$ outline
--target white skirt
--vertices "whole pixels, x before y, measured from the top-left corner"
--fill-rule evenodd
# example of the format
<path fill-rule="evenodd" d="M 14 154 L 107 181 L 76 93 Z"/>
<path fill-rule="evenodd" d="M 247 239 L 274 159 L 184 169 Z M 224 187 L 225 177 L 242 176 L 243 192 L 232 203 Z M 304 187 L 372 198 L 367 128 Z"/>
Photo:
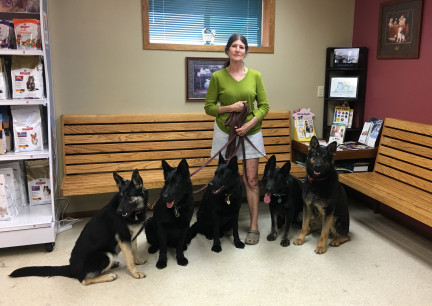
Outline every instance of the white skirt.
<path fill-rule="evenodd" d="M 254 148 L 250 144 L 245 138 L 244 142 L 245 148 L 245 153 L 246 159 L 258 158 L 262 157 L 266 155 L 265 151 L 264 146 L 262 131 L 258 131 L 260 132 L 247 136 L 248 138 L 259 151 L 259 152 Z M 215 155 L 228 141 L 229 135 L 220 129 L 216 122 L 214 124 L 214 133 L 211 153 L 211 157 Z M 238 151 L 235 153 L 239 160 L 243 160 L 243 152 L 242 145 L 240 145 Z M 225 159 L 226 148 L 221 152 Z M 238 143 L 239 137 L 237 136 L 236 140 L 236 144 Z M 218 159 L 218 156 L 215 158 Z"/>

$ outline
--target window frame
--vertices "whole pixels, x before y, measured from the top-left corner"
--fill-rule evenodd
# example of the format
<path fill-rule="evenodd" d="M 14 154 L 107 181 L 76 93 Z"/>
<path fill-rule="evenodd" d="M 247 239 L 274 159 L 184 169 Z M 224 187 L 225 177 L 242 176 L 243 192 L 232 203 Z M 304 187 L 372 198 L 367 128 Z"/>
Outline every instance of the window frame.
<path fill-rule="evenodd" d="M 149 30 L 149 0 L 142 0 L 142 18 L 143 48 L 147 50 L 171 50 L 184 51 L 223 52 L 225 47 L 224 46 L 208 45 L 198 45 L 176 44 L 150 43 Z M 257 53 L 274 53 L 274 43 L 275 21 L 275 0 L 262 0 L 262 8 L 263 12 L 262 21 L 262 46 L 259 47 L 255 46 L 250 46 L 248 52 Z"/>

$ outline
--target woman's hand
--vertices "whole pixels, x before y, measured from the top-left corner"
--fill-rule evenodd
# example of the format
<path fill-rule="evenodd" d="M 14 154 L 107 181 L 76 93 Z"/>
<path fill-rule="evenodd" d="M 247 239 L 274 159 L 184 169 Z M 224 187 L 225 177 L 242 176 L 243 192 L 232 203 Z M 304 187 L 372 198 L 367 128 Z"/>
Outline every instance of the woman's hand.
<path fill-rule="evenodd" d="M 247 101 L 239 101 L 231 105 L 231 110 L 232 108 L 231 112 L 241 112 L 244 108 L 244 103 Z"/>
<path fill-rule="evenodd" d="M 244 123 L 243 126 L 239 128 L 235 127 L 236 131 L 236 133 L 240 136 L 245 136 L 249 130 L 253 127 L 258 123 L 258 119 L 257 117 L 253 117 L 251 121 Z"/>

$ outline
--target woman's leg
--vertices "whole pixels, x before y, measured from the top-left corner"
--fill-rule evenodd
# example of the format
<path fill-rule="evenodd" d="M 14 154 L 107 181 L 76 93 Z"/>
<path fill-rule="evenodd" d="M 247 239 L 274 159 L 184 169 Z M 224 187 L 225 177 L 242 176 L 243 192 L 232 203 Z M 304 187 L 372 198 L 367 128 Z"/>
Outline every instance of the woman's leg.
<path fill-rule="evenodd" d="M 253 230 L 258 231 L 258 215 L 259 193 L 258 170 L 259 158 L 254 158 L 252 159 L 248 159 L 243 161 L 243 165 L 246 170 L 247 177 L 243 174 L 243 180 L 245 187 L 246 191 L 246 195 L 249 207 L 251 220 L 250 225 L 250 229 Z"/>

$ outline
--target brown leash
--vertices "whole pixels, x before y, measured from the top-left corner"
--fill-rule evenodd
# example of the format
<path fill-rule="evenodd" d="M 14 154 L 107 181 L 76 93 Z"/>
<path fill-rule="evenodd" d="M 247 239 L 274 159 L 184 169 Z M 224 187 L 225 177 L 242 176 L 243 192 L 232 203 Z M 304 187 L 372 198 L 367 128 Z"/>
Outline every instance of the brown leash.
<path fill-rule="evenodd" d="M 244 109 L 240 112 L 232 112 L 226 120 L 225 119 L 224 125 L 226 126 L 230 124 L 230 131 L 228 141 L 221 149 L 217 152 L 205 163 L 191 174 L 191 177 L 197 173 L 205 167 L 217 156 L 226 148 L 225 158 L 229 161 L 236 153 L 241 145 L 242 145 L 243 160 L 246 160 L 246 155 L 245 151 L 244 140 L 246 139 L 251 146 L 263 156 L 266 157 L 263 153 L 259 151 L 246 135 L 241 136 L 236 133 L 236 128 L 242 127 L 248 115 L 250 110 L 249 105 L 244 101 Z M 247 179 L 247 170 L 246 165 L 243 170 L 249 187 L 251 187 Z M 207 188 L 208 184 L 198 190 L 194 191 L 195 194 Z M 238 143 L 234 142 L 238 135 L 239 139 Z"/>

